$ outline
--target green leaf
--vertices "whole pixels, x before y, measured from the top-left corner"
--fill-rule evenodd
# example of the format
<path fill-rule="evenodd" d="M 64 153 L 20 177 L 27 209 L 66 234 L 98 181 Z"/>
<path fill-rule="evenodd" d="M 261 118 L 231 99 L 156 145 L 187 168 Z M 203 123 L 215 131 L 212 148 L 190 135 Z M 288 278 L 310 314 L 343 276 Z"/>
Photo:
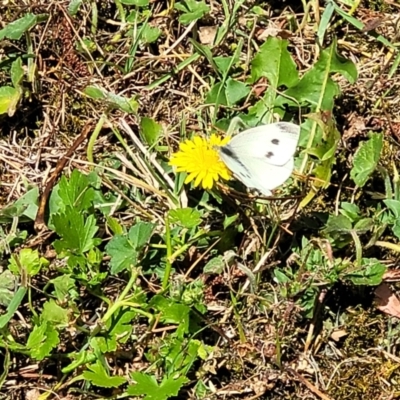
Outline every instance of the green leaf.
<path fill-rule="evenodd" d="M 11 79 L 14 86 L 14 87 L 18 87 L 21 83 L 24 75 L 24 70 L 22 64 L 22 60 L 19 56 L 12 64 L 10 74 L 11 72 Z"/>
<path fill-rule="evenodd" d="M 228 105 L 228 101 L 226 95 L 225 88 L 221 82 L 220 82 L 216 84 L 215 84 L 210 90 L 207 95 L 205 101 L 206 104 L 217 104 L 226 106 Z"/>
<path fill-rule="evenodd" d="M 386 199 L 383 201 L 386 206 L 393 214 L 396 219 L 399 219 L 400 217 L 400 202 L 399 200 L 391 199 Z"/>
<path fill-rule="evenodd" d="M 162 313 L 160 318 L 162 322 L 182 325 L 182 332 L 187 332 L 189 325 L 189 319 L 190 307 L 183 304 L 176 303 L 160 295 L 157 295 L 152 298 L 149 305 Z"/>
<path fill-rule="evenodd" d="M 201 213 L 193 208 L 181 208 L 169 211 L 170 223 L 179 225 L 180 226 L 189 229 L 199 226 L 201 222 Z"/>
<path fill-rule="evenodd" d="M 19 287 L 17 292 L 14 295 L 12 299 L 7 308 L 7 310 L 6 314 L 1 315 L 0 318 L 0 329 L 2 329 L 10 320 L 13 316 L 17 310 L 23 299 L 24 298 L 27 291 L 27 288 L 23 287 Z"/>
<path fill-rule="evenodd" d="M 16 108 L 21 96 L 21 91 L 13 87 L 8 86 L 0 87 L 0 114 L 4 114 L 7 113 L 10 117 L 14 115 Z"/>
<path fill-rule="evenodd" d="M 301 104 L 308 104 L 313 106 L 319 111 L 328 111 L 332 110 L 335 97 L 340 94 L 339 85 L 331 79 L 331 74 L 335 73 L 339 73 L 345 77 L 350 83 L 354 83 L 357 78 L 357 70 L 353 62 L 344 59 L 337 54 L 336 49 L 336 42 L 334 41 L 330 47 L 321 52 L 320 58 L 308 72 L 306 72 L 299 82 L 295 86 L 291 87 L 284 92 L 284 97 L 294 98 Z"/>
<path fill-rule="evenodd" d="M 357 220 L 359 218 L 360 210 L 358 206 L 356 204 L 347 202 L 343 202 L 340 204 L 341 208 L 339 211 L 342 215 L 344 215 L 348 218 L 353 222 Z"/>
<path fill-rule="evenodd" d="M 130 228 L 128 235 L 117 235 L 113 237 L 111 241 L 107 244 L 106 249 L 107 254 L 111 256 L 110 267 L 111 265 L 111 273 L 115 275 L 122 271 L 130 268 L 130 266 L 134 266 L 138 263 L 140 252 L 144 246 L 148 243 L 153 233 L 155 226 L 154 224 L 140 221 L 138 223 Z"/>
<path fill-rule="evenodd" d="M 15 275 L 13 275 L 11 271 L 7 270 L 4 270 L 0 275 L 0 304 L 5 307 L 9 306 L 10 303 L 14 295 L 14 287 L 15 289 L 17 283 Z"/>
<path fill-rule="evenodd" d="M 10 259 L 9 269 L 16 274 L 21 274 L 19 265 L 26 271 L 29 276 L 33 276 L 39 273 L 42 267 L 45 267 L 49 265 L 49 261 L 44 258 L 45 257 L 40 257 L 38 250 L 33 250 L 29 248 L 25 248 L 20 251 L 18 255 L 14 254 Z M 18 257 L 18 262 L 16 261 L 16 257 Z"/>
<path fill-rule="evenodd" d="M 179 22 L 185 25 L 189 24 L 193 21 L 197 20 L 201 18 L 210 11 L 210 7 L 206 5 L 205 1 L 200 1 L 198 2 L 194 0 L 185 0 L 175 4 L 174 8 L 184 13 L 179 17 Z"/>
<path fill-rule="evenodd" d="M 342 215 L 330 215 L 326 224 L 324 231 L 327 233 L 339 232 L 342 233 L 348 233 L 350 232 L 352 228 L 352 224 L 351 222 L 346 216 Z"/>
<path fill-rule="evenodd" d="M 150 44 L 156 41 L 160 36 L 162 32 L 158 27 L 153 27 L 148 24 L 145 24 L 142 31 L 141 40 L 142 40 L 144 44 Z"/>
<path fill-rule="evenodd" d="M 350 274 L 346 274 L 345 278 L 350 280 L 353 284 L 358 285 L 367 285 L 374 286 L 379 285 L 382 281 L 383 275 L 387 270 L 386 266 L 381 263 L 377 259 L 373 258 L 363 258 L 359 271 L 353 272 Z"/>
<path fill-rule="evenodd" d="M 115 388 L 120 386 L 125 383 L 126 383 L 126 379 L 120 376 L 111 377 L 108 373 L 103 366 L 100 361 L 97 361 L 96 364 L 93 364 L 88 367 L 88 370 L 83 372 L 83 378 L 95 385 L 100 387 L 111 388 Z"/>
<path fill-rule="evenodd" d="M 94 237 L 98 229 L 94 215 L 90 215 L 84 220 L 84 215 L 78 210 L 69 206 L 67 206 L 64 213 L 54 215 L 53 220 L 55 231 L 63 238 L 60 240 L 56 240 L 53 244 L 54 247 L 59 254 L 64 251 L 78 255 L 81 255 L 98 245 L 101 241 L 101 239 L 95 239 Z"/>
<path fill-rule="evenodd" d="M 141 128 L 140 132 L 141 136 L 147 144 L 151 146 L 157 142 L 159 138 L 162 134 L 163 133 L 162 126 L 156 122 L 152 119 L 151 118 L 143 117 L 140 122 L 140 126 Z"/>
<path fill-rule="evenodd" d="M 208 261 L 206 265 L 204 267 L 203 272 L 206 274 L 221 274 L 223 271 L 225 264 L 223 256 L 217 256 Z"/>
<path fill-rule="evenodd" d="M 22 35 L 26 32 L 37 23 L 37 16 L 33 14 L 29 13 L 23 17 L 16 20 L 10 23 L 4 28 L 0 30 L 0 40 L 6 38 L 14 40 L 18 40 L 21 39 Z"/>
<path fill-rule="evenodd" d="M 31 189 L 11 205 L 5 207 L 0 210 L 0 223 L 11 222 L 13 218 L 18 217 L 21 222 L 26 222 L 30 220 L 34 220 L 36 216 L 38 208 L 39 190 L 37 186 Z"/>
<path fill-rule="evenodd" d="M 181 388 L 188 380 L 185 376 L 181 376 L 176 379 L 165 377 L 159 386 L 155 378 L 156 377 L 140 372 L 131 372 L 131 377 L 137 384 L 128 386 L 127 393 L 132 396 L 136 396 L 145 395 L 144 400 L 165 400 L 173 396 L 177 396 Z"/>
<path fill-rule="evenodd" d="M 102 99 L 109 103 L 109 105 L 124 112 L 132 114 L 136 113 L 138 107 L 138 103 L 134 98 L 128 99 L 122 96 L 109 92 L 102 88 L 95 86 L 89 86 L 84 89 L 84 93 L 88 96 L 94 99 Z"/>
<path fill-rule="evenodd" d="M 83 2 L 83 0 L 71 0 L 69 4 L 67 9 L 69 14 L 69 15 L 74 16 L 78 13 L 79 9 Z"/>
<path fill-rule="evenodd" d="M 289 88 L 295 85 L 299 79 L 296 64 L 287 49 L 288 41 L 275 37 L 270 36 L 267 40 L 261 47 L 251 63 L 251 82 L 253 83 L 257 82 L 260 78 L 265 77 L 268 79 L 268 83 L 274 88 L 278 88 L 280 86 L 285 86 Z"/>
<path fill-rule="evenodd" d="M 380 156 L 382 150 L 383 142 L 383 135 L 376 133 L 372 133 L 369 140 L 365 142 L 361 143 L 354 156 L 353 163 L 353 167 L 350 173 L 351 177 L 358 187 L 363 187 L 368 179 L 377 167 Z"/>
<path fill-rule="evenodd" d="M 144 7 L 149 5 L 149 0 L 121 0 L 121 3 L 127 5 L 131 5 L 140 7 Z"/>
<path fill-rule="evenodd" d="M 30 351 L 31 357 L 37 360 L 42 360 L 50 354 L 52 349 L 56 347 L 60 343 L 58 332 L 49 324 L 45 322 L 38 326 L 34 327 L 29 336 L 26 346 Z"/>
<path fill-rule="evenodd" d="M 72 278 L 71 275 L 65 274 L 63 274 L 49 281 L 49 283 L 53 284 L 54 285 L 54 289 L 55 297 L 56 295 L 58 301 L 65 301 L 65 300 L 71 291 L 76 287 L 75 283 L 75 279 Z"/>
<path fill-rule="evenodd" d="M 229 105 L 234 105 L 236 104 L 243 99 L 247 97 L 251 90 L 245 83 L 229 78 L 228 79 L 225 84 L 225 90 L 227 101 Z"/>
<path fill-rule="evenodd" d="M 40 318 L 42 322 L 47 322 L 53 325 L 58 325 L 67 326 L 69 321 L 68 314 L 68 310 L 64 309 L 58 305 L 57 306 L 56 302 L 52 299 L 46 302 L 45 302 L 43 307 L 43 311 Z"/>

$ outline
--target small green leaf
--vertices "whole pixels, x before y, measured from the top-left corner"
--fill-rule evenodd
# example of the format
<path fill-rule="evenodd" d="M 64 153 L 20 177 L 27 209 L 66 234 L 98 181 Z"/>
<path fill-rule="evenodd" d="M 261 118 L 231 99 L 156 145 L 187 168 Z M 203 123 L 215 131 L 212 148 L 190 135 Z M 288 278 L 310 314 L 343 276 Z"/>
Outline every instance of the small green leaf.
<path fill-rule="evenodd" d="M 175 4 L 174 8 L 184 13 L 179 17 L 179 22 L 185 25 L 187 25 L 194 21 L 199 19 L 209 12 L 210 8 L 203 0 L 198 2 L 194 0 L 185 0 Z"/>
<path fill-rule="evenodd" d="M 42 360 L 50 354 L 52 349 L 56 347 L 59 343 L 59 336 L 57 331 L 49 324 L 45 322 L 38 326 L 35 326 L 29 335 L 26 347 L 31 350 L 31 355 L 34 359 L 38 360 Z"/>
<path fill-rule="evenodd" d="M 69 14 L 69 15 L 74 16 L 78 13 L 79 9 L 83 2 L 83 0 L 71 0 L 69 4 L 67 9 Z"/>
<path fill-rule="evenodd" d="M 131 5 L 139 7 L 144 7 L 149 5 L 149 0 L 120 0 L 122 4 L 127 5 Z"/>
<path fill-rule="evenodd" d="M 156 122 L 152 119 L 151 118 L 143 117 L 141 120 L 140 124 L 141 128 L 140 132 L 141 136 L 147 144 L 151 146 L 157 142 L 159 138 L 162 134 L 163 133 L 162 126 Z"/>
<path fill-rule="evenodd" d="M 47 322 L 53 325 L 58 325 L 67 326 L 69 321 L 68 314 L 68 310 L 65 309 L 56 304 L 56 302 L 52 299 L 44 303 L 43 307 L 43 311 L 41 315 L 41 322 Z"/>
<path fill-rule="evenodd" d="M 212 87 L 206 97 L 205 102 L 207 104 L 216 104 L 228 106 L 228 101 L 226 96 L 225 87 L 223 86 L 221 82 L 219 82 Z"/>
<path fill-rule="evenodd" d="M 386 266 L 381 263 L 376 259 L 372 258 L 363 258 L 359 271 L 353 272 L 350 274 L 346 274 L 345 278 L 350 280 L 353 284 L 358 285 L 366 285 L 375 286 L 380 284 L 382 280 L 383 276 L 387 269 Z"/>
<path fill-rule="evenodd" d="M 14 87 L 18 87 L 21 83 L 24 75 L 24 70 L 22 64 L 22 60 L 19 56 L 12 64 L 11 69 L 11 79 L 14 86 Z"/>
<path fill-rule="evenodd" d="M 217 256 L 208 261 L 206 265 L 204 267 L 203 272 L 206 274 L 221 274 L 223 271 L 225 265 L 224 261 L 223 256 Z"/>
<path fill-rule="evenodd" d="M 131 378 L 137 383 L 134 385 L 130 385 L 127 390 L 127 393 L 132 396 L 136 396 L 145 395 L 144 400 L 165 400 L 173 396 L 177 396 L 181 388 L 188 380 L 185 376 L 181 376 L 176 379 L 165 377 L 159 386 L 155 378 L 156 377 L 140 372 L 131 372 Z"/>
<path fill-rule="evenodd" d="M 354 156 L 353 165 L 350 175 L 353 180 L 357 186 L 362 187 L 364 186 L 368 179 L 377 167 L 382 149 L 383 143 L 383 135 L 376 133 L 372 133 L 369 140 L 365 142 L 361 143 Z"/>
<path fill-rule="evenodd" d="M 42 267 L 45 267 L 49 265 L 49 263 L 44 257 L 40 257 L 38 250 L 33 250 L 29 248 L 25 248 L 20 251 L 18 255 L 14 254 L 10 259 L 9 270 L 17 274 L 21 273 L 19 266 L 20 266 L 26 271 L 29 276 L 33 276 L 39 273 Z M 18 257 L 18 263 L 16 258 Z"/>
<path fill-rule="evenodd" d="M 182 208 L 169 211 L 170 223 L 179 225 L 185 228 L 190 229 L 199 226 L 201 222 L 201 216 L 200 212 L 192 208 Z"/>
<path fill-rule="evenodd" d="M 115 235 L 107 245 L 106 250 L 107 254 L 111 256 L 110 267 L 111 265 L 111 273 L 115 275 L 122 271 L 130 268 L 130 266 L 136 266 L 139 260 L 139 254 L 145 244 L 147 244 L 153 233 L 155 225 L 150 223 L 140 221 L 135 225 L 130 228 L 128 235 Z"/>
<path fill-rule="evenodd" d="M 90 382 L 95 385 L 100 387 L 109 388 L 115 388 L 120 386 L 125 383 L 126 383 L 126 379 L 120 376 L 110 376 L 107 372 L 99 360 L 95 363 L 97 364 L 93 364 L 88 367 L 88 370 L 83 372 L 83 377 Z"/>
<path fill-rule="evenodd" d="M 335 232 L 348 233 L 351 231 L 352 227 L 351 221 L 345 216 L 343 215 L 330 215 L 326 224 L 326 226 L 324 230 L 326 233 L 333 233 Z"/>
<path fill-rule="evenodd" d="M 10 303 L 14 295 L 14 289 L 16 285 L 17 284 L 15 275 L 13 275 L 11 271 L 7 270 L 4 270 L 0 275 L 0 304 L 3 306 L 7 307 Z"/>
<path fill-rule="evenodd" d="M 13 87 L 8 86 L 0 87 L 0 114 L 4 114 L 7 113 L 10 117 L 14 115 L 16 108 L 21 96 L 21 91 Z"/>
<path fill-rule="evenodd" d="M 141 38 L 144 44 L 150 44 L 156 41 L 160 36 L 162 32 L 158 27 L 153 27 L 148 24 L 146 24 L 143 28 Z"/>
<path fill-rule="evenodd" d="M 230 105 L 234 105 L 236 104 L 243 99 L 247 97 L 251 90 L 245 83 L 229 78 L 228 79 L 225 85 L 226 89 L 225 90 L 227 101 Z"/>
<path fill-rule="evenodd" d="M 360 210 L 358 206 L 356 204 L 347 202 L 342 202 L 341 204 L 341 208 L 339 211 L 340 213 L 348 218 L 352 221 L 356 221 L 359 217 Z"/>

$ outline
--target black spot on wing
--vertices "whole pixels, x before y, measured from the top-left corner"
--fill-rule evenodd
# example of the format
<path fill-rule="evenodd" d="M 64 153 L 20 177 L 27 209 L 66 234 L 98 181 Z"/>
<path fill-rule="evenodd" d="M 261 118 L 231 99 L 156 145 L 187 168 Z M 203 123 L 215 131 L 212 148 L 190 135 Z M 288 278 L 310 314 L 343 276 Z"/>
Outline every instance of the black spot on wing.
<path fill-rule="evenodd" d="M 270 151 L 269 152 L 268 151 L 266 155 L 265 155 L 268 159 L 274 156 L 274 153 Z"/>
<path fill-rule="evenodd" d="M 279 139 L 272 139 L 271 142 L 272 144 L 277 145 L 280 143 Z"/>
<path fill-rule="evenodd" d="M 229 157 L 235 160 L 235 162 L 239 164 L 243 169 L 244 170 L 240 173 L 237 174 L 242 176 L 239 177 L 239 179 L 241 178 L 250 179 L 250 174 L 248 170 L 245 166 L 239 159 L 235 152 L 228 146 L 222 146 L 224 147 L 220 147 L 219 151 Z"/>

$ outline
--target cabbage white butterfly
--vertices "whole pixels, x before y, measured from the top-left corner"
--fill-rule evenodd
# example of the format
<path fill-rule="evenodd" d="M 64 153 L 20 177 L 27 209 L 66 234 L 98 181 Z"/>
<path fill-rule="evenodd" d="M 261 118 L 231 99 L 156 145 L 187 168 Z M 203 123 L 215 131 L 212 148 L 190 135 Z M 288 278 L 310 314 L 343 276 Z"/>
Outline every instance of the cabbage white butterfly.
<path fill-rule="evenodd" d="M 252 128 L 245 130 L 232 138 L 228 144 L 222 146 L 218 149 L 220 157 L 236 178 L 249 188 L 255 189 L 267 196 L 272 195 L 271 191 L 285 182 L 290 176 L 294 167 L 294 161 L 293 156 L 296 150 L 300 134 L 300 127 L 292 123 L 284 122 L 278 122 Z"/>

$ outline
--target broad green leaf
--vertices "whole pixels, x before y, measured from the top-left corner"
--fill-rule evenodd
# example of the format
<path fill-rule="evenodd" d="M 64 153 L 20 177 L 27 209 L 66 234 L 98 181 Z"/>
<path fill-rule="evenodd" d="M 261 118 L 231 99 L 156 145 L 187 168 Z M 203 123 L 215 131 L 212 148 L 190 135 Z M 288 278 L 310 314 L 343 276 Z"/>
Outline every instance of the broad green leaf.
<path fill-rule="evenodd" d="M 69 321 L 68 314 L 68 310 L 63 308 L 56 304 L 56 302 L 52 299 L 44 303 L 43 307 L 43 311 L 41 315 L 41 322 L 47 322 L 53 325 L 57 325 L 67 326 Z"/>
<path fill-rule="evenodd" d="M 76 291 L 75 287 L 76 289 L 75 279 L 72 278 L 71 275 L 65 274 L 63 274 L 49 281 L 49 283 L 53 284 L 54 286 L 54 293 L 57 298 L 58 301 L 65 301 L 67 297 L 72 290 Z"/>
<path fill-rule="evenodd" d="M 21 39 L 22 35 L 26 32 L 37 23 L 37 16 L 33 14 L 29 13 L 23 17 L 16 20 L 10 23 L 4 28 L 0 30 L 0 40 L 6 38 L 14 40 L 18 40 Z"/>
<path fill-rule="evenodd" d="M 34 220 L 36 216 L 38 208 L 39 190 L 37 186 L 31 189 L 20 198 L 12 204 L 4 208 L 0 209 L 0 223 L 11 222 L 14 217 L 18 217 L 21 222 L 25 222 Z"/>
<path fill-rule="evenodd" d="M 10 117 L 14 115 L 16 108 L 21 96 L 21 91 L 16 88 L 8 86 L 0 87 L 0 114 L 4 114 L 7 113 Z"/>
<path fill-rule="evenodd" d="M 363 258 L 361 266 L 359 270 L 350 274 L 346 274 L 345 278 L 350 280 L 353 284 L 358 285 L 366 285 L 375 286 L 380 284 L 382 280 L 383 276 L 387 269 L 386 266 L 379 262 L 379 260 L 372 258 Z"/>
<path fill-rule="evenodd" d="M 341 207 L 339 211 L 342 215 L 344 215 L 352 221 L 354 222 L 355 221 L 359 218 L 360 210 L 358 206 L 356 204 L 347 202 L 342 202 L 340 205 Z"/>
<path fill-rule="evenodd" d="M 142 40 L 144 44 L 150 44 L 156 41 L 160 36 L 162 32 L 158 27 L 153 27 L 148 24 L 145 24 L 142 31 L 141 40 Z"/>
<path fill-rule="evenodd" d="M 225 92 L 228 104 L 232 106 L 236 104 L 243 99 L 247 97 L 251 90 L 245 83 L 229 78 L 228 78 L 225 84 Z"/>
<path fill-rule="evenodd" d="M 173 396 L 177 396 L 181 388 L 188 380 L 185 376 L 181 376 L 176 379 L 165 377 L 159 386 L 154 376 L 139 372 L 131 372 L 131 377 L 137 384 L 128 386 L 127 393 L 132 396 L 138 396 L 143 395 L 145 396 L 143 400 L 165 400 Z"/>
<path fill-rule="evenodd" d="M 396 219 L 400 219 L 400 202 L 399 200 L 391 199 L 385 199 L 383 202 L 387 207 L 393 214 Z"/>
<path fill-rule="evenodd" d="M 318 111 L 332 111 L 334 100 L 340 93 L 338 84 L 332 80 L 331 75 L 334 73 L 339 73 L 345 77 L 350 83 L 354 83 L 357 78 L 357 70 L 353 62 L 344 59 L 337 54 L 336 49 L 336 42 L 334 41 L 331 46 L 321 52 L 319 60 L 314 65 L 300 80 L 296 85 L 291 87 L 284 92 L 284 97 L 294 98 L 301 104 L 307 104 L 313 106 Z"/>
<path fill-rule="evenodd" d="M 130 228 L 128 235 L 117 235 L 113 237 L 106 247 L 106 251 L 111 257 L 110 265 L 112 274 L 116 274 L 124 270 L 128 269 L 132 266 L 136 266 L 139 260 L 139 256 L 142 249 L 149 241 L 154 231 L 155 225 L 150 223 L 140 221 L 135 225 Z"/>
<path fill-rule="evenodd" d="M 76 255 L 81 255 L 98 245 L 102 240 L 94 237 L 98 229 L 94 215 L 90 215 L 85 218 L 84 214 L 80 211 L 70 206 L 67 206 L 64 212 L 53 216 L 53 221 L 57 234 L 63 239 L 54 241 L 53 245 L 57 252 L 57 253 L 61 254 L 63 251 L 70 252 Z"/>
<path fill-rule="evenodd" d="M 179 225 L 185 228 L 190 229 L 199 226 L 201 222 L 201 216 L 200 212 L 192 208 L 182 208 L 169 211 L 170 223 Z"/>
<path fill-rule="evenodd" d="M 345 216 L 343 215 L 330 215 L 326 224 L 324 231 L 327 233 L 339 232 L 344 233 L 348 233 L 351 231 L 352 227 L 351 221 Z"/>
<path fill-rule="evenodd" d="M 89 365 L 88 370 L 83 372 L 83 377 L 88 381 L 97 386 L 107 388 L 115 388 L 120 386 L 125 383 L 126 383 L 126 379 L 120 376 L 110 376 L 103 366 L 99 360 L 95 364 Z"/>
<path fill-rule="evenodd" d="M 205 102 L 207 104 L 215 104 L 227 106 L 228 104 L 228 100 L 227 100 L 225 88 L 221 82 L 220 82 L 212 86 L 206 97 Z"/>
<path fill-rule="evenodd" d="M 152 119 L 147 117 L 143 117 L 140 122 L 140 126 L 141 128 L 140 132 L 141 136 L 145 141 L 148 145 L 152 146 L 153 144 L 157 143 L 159 139 L 163 132 L 162 126 Z"/>
<path fill-rule="evenodd" d="M 187 25 L 194 21 L 199 19 L 209 12 L 210 8 L 204 1 L 187 0 L 183 0 L 183 1 L 175 3 L 174 8 L 184 13 L 179 17 L 179 22 L 185 25 Z"/>
<path fill-rule="evenodd" d="M 288 41 L 273 37 L 269 37 L 265 43 L 261 47 L 251 64 L 251 81 L 255 82 L 264 76 L 268 81 L 268 87 L 262 99 L 249 109 L 249 113 L 257 115 L 259 122 L 270 123 L 273 121 L 273 114 L 280 111 L 280 105 L 276 103 L 281 86 L 288 88 L 294 86 L 299 80 L 297 68 L 295 63 L 287 49 Z"/>
<path fill-rule="evenodd" d="M 19 254 L 14 254 L 10 259 L 9 269 L 16 274 L 21 274 L 20 266 L 26 271 L 29 276 L 33 276 L 39 273 L 40 269 L 49 265 L 49 261 L 44 258 L 45 257 L 40 257 L 38 250 L 33 250 L 29 248 L 25 248 L 20 250 Z M 17 262 L 16 258 L 18 258 L 18 262 Z"/>
<path fill-rule="evenodd" d="M 270 36 L 267 40 L 261 47 L 259 51 L 251 63 L 251 79 L 252 83 L 257 82 L 260 78 L 265 77 L 268 79 L 268 83 L 275 89 L 280 86 L 285 86 L 289 88 L 295 85 L 298 81 L 298 73 L 296 65 L 289 52 L 287 49 L 288 41 L 275 37 Z"/>
<path fill-rule="evenodd" d="M 383 135 L 378 133 L 371 133 L 370 138 L 368 141 L 361 143 L 354 156 L 353 163 L 353 167 L 350 173 L 351 177 L 358 187 L 363 187 L 368 179 L 377 167 L 382 149 L 383 143 Z"/>

